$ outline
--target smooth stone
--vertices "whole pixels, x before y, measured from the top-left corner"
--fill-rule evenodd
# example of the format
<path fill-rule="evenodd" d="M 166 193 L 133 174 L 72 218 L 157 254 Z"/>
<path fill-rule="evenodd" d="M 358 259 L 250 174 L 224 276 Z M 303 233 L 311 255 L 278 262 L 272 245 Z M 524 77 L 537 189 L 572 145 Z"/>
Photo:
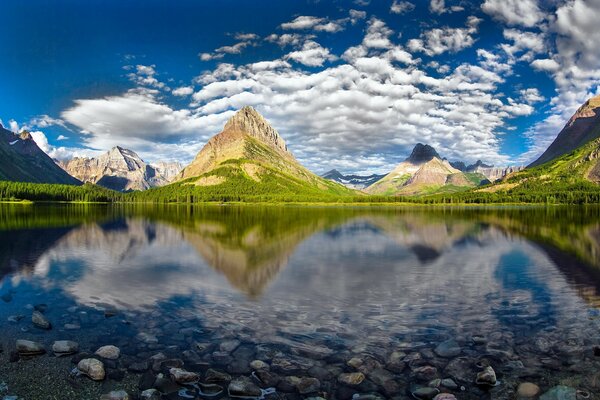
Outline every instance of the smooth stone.
<path fill-rule="evenodd" d="M 47 330 L 51 329 L 51 324 L 48 320 L 40 311 L 36 310 L 34 310 L 32 314 L 32 321 L 33 325 L 41 329 L 43 329 Z"/>
<path fill-rule="evenodd" d="M 111 360 L 115 360 L 119 358 L 120 354 L 120 350 L 118 347 L 111 345 L 106 345 L 108 346 L 103 346 L 96 350 L 95 354 L 105 359 Z"/>
<path fill-rule="evenodd" d="M 318 391 L 321 385 L 320 381 L 318 379 L 310 377 L 302 377 L 290 376 L 286 378 L 287 382 L 296 388 L 300 394 L 306 394 Z"/>
<path fill-rule="evenodd" d="M 558 385 L 560 386 L 555 386 L 550 389 L 539 397 L 540 400 L 577 400 L 577 392 L 575 388 L 570 387 L 562 385 Z"/>
<path fill-rule="evenodd" d="M 152 334 L 144 332 L 139 332 L 136 336 L 137 339 L 142 342 L 148 344 L 157 344 L 158 340 L 156 336 Z"/>
<path fill-rule="evenodd" d="M 220 351 L 230 353 L 236 349 L 241 343 L 239 340 L 229 340 L 221 343 L 219 347 Z"/>
<path fill-rule="evenodd" d="M 411 393 L 416 399 L 423 400 L 428 400 L 432 399 L 437 396 L 440 392 L 437 388 L 425 387 L 420 387 L 416 389 L 411 391 Z"/>
<path fill-rule="evenodd" d="M 205 378 L 205 382 L 210 383 L 218 383 L 227 382 L 231 381 L 232 377 L 229 374 L 210 368 L 206 371 Z"/>
<path fill-rule="evenodd" d="M 440 393 L 434 397 L 434 400 L 456 400 L 456 396 L 450 393 Z"/>
<path fill-rule="evenodd" d="M 160 400 L 161 398 L 161 393 L 157 390 L 153 388 L 152 389 L 148 389 L 143 391 L 140 395 L 140 399 L 145 400 Z"/>
<path fill-rule="evenodd" d="M 534 397 L 538 395 L 540 391 L 540 387 L 535 384 L 528 382 L 523 382 L 525 383 L 521 383 L 518 387 L 517 392 L 518 397 L 522 397 L 527 398 Z"/>
<path fill-rule="evenodd" d="M 487 366 L 484 370 L 478 373 L 476 379 L 476 384 L 482 385 L 495 386 L 497 382 L 497 380 L 496 375 L 494 370 L 491 366 Z"/>
<path fill-rule="evenodd" d="M 82 359 L 78 364 L 77 367 L 79 371 L 93 380 L 98 381 L 105 379 L 106 373 L 104 368 L 104 364 L 100 361 L 96 359 L 92 358 Z"/>
<path fill-rule="evenodd" d="M 341 383 L 347 385 L 354 386 L 358 385 L 364 381 L 365 377 L 365 375 L 361 372 L 355 372 L 351 373 L 343 373 L 338 376 L 337 380 Z"/>
<path fill-rule="evenodd" d="M 79 351 L 79 344 L 76 342 L 68 340 L 62 340 L 58 341 L 55 341 L 52 346 L 52 350 L 57 357 L 75 354 Z"/>
<path fill-rule="evenodd" d="M 455 390 L 459 387 L 457 383 L 452 379 L 448 378 L 441 380 L 441 385 L 446 388 L 451 390 Z"/>
<path fill-rule="evenodd" d="M 461 352 L 461 348 L 458 344 L 454 339 L 449 339 L 439 344 L 433 351 L 440 357 L 449 358 L 458 356 Z"/>
<path fill-rule="evenodd" d="M 230 397 L 244 398 L 251 397 L 262 397 L 262 390 L 247 377 L 243 376 L 235 379 L 230 382 L 228 386 L 228 393 Z"/>
<path fill-rule="evenodd" d="M 112 391 L 107 394 L 102 395 L 100 399 L 103 400 L 130 400 L 131 398 L 127 392 L 123 390 L 120 390 L 116 391 Z"/>
<path fill-rule="evenodd" d="M 26 356 L 44 354 L 46 351 L 43 345 L 39 343 L 27 340 L 16 340 L 16 346 L 18 354 Z"/>
<path fill-rule="evenodd" d="M 201 396 L 212 397 L 218 396 L 223 393 L 224 389 L 220 386 L 216 384 L 209 384 L 199 383 L 198 386 L 200 390 L 199 391 Z"/>
<path fill-rule="evenodd" d="M 176 382 L 180 384 L 190 384 L 197 383 L 200 378 L 198 374 L 184 370 L 180 368 L 171 368 L 169 371 L 171 378 Z"/>
<path fill-rule="evenodd" d="M 269 369 L 269 365 L 264 362 L 265 361 L 259 360 L 254 360 L 250 363 L 250 367 L 254 370 L 260 370 Z"/>

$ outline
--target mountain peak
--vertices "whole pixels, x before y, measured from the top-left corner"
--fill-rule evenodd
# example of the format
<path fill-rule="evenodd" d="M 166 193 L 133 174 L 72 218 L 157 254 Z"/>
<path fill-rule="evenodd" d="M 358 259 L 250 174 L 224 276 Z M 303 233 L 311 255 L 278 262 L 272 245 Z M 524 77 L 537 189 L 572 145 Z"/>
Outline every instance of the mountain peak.
<path fill-rule="evenodd" d="M 27 140 L 32 139 L 32 137 L 29 131 L 25 130 L 24 130 L 20 132 L 19 137 L 22 140 Z"/>
<path fill-rule="evenodd" d="M 434 148 L 428 145 L 420 143 L 417 143 L 410 155 L 406 160 L 413 163 L 423 163 L 429 161 L 434 158 L 442 159 Z"/>
<path fill-rule="evenodd" d="M 287 146 L 285 142 L 278 133 L 261 114 L 252 107 L 248 106 L 245 106 L 235 113 L 226 123 L 223 131 L 237 131 L 245 133 L 252 137 L 261 141 L 278 150 L 288 154 Z"/>

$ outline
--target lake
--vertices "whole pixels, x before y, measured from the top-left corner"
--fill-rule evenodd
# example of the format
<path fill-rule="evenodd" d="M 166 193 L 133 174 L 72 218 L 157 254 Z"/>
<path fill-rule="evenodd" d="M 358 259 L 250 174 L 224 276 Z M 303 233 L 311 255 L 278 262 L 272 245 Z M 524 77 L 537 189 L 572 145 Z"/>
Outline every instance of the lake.
<path fill-rule="evenodd" d="M 157 396 L 156 387 L 166 399 L 223 398 L 230 394 L 248 398 L 326 398 L 347 399 L 408 398 L 431 399 L 439 393 L 452 393 L 459 399 L 514 399 L 520 384 L 521 395 L 541 391 L 547 400 L 595 398 L 600 391 L 600 208 L 555 207 L 439 208 L 378 208 L 266 206 L 211 206 L 27 205 L 0 205 L 0 398 L 39 399 L 97 399 L 109 391 L 127 390 L 132 398 Z M 95 357 L 102 361 L 104 379 L 94 381 L 77 370 L 80 361 Z M 16 350 L 16 340 L 36 341 L 47 353 L 33 356 L 39 349 Z M 54 341 L 77 341 L 58 355 L 53 352 Z M 113 345 L 103 356 L 93 356 L 98 348 Z M 52 329 L 39 328 L 49 322 Z"/>

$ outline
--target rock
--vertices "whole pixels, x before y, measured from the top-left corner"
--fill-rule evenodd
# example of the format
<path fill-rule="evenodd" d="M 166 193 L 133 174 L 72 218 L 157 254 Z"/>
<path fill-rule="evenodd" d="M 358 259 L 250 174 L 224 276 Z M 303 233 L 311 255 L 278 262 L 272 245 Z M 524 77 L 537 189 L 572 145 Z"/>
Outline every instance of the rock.
<path fill-rule="evenodd" d="M 221 343 L 219 347 L 220 351 L 230 353 L 236 349 L 241 343 L 239 340 L 229 340 Z"/>
<path fill-rule="evenodd" d="M 107 394 L 102 395 L 100 399 L 103 400 L 130 400 L 131 398 L 127 392 L 123 390 L 120 390 L 116 391 L 112 391 Z"/>
<path fill-rule="evenodd" d="M 269 369 L 269 365 L 264 362 L 265 361 L 259 360 L 255 360 L 250 363 L 250 367 L 254 370 L 262 370 Z"/>
<path fill-rule="evenodd" d="M 184 370 L 180 368 L 171 368 L 169 371 L 171 378 L 176 382 L 183 385 L 197 383 L 200 378 L 198 374 Z"/>
<path fill-rule="evenodd" d="M 41 329 L 43 329 L 47 330 L 51 329 L 51 324 L 48 320 L 42 313 L 37 310 L 34 310 L 32 314 L 32 321 L 33 325 Z"/>
<path fill-rule="evenodd" d="M 434 351 L 438 356 L 446 358 L 450 358 L 458 356 L 461 352 L 461 349 L 457 342 L 453 339 L 449 339 L 439 344 L 434 350 Z"/>
<path fill-rule="evenodd" d="M 476 384 L 480 385 L 495 386 L 497 382 L 497 380 L 496 375 L 494 370 L 491 366 L 487 366 L 484 370 L 478 373 L 476 379 Z"/>
<path fill-rule="evenodd" d="M 18 315 L 12 315 L 7 318 L 8 321 L 12 323 L 17 323 L 25 317 L 25 316 L 20 314 Z"/>
<path fill-rule="evenodd" d="M 577 392 L 575 388 L 570 387 L 562 385 L 558 385 L 560 386 L 555 386 L 550 389 L 539 397 L 540 400 L 577 400 Z"/>
<path fill-rule="evenodd" d="M 440 393 L 434 397 L 434 400 L 456 400 L 456 398 L 453 394 L 447 393 Z"/>
<path fill-rule="evenodd" d="M 140 396 L 140 400 L 159 400 L 161 399 L 161 395 L 159 391 L 153 388 L 152 389 L 148 389 L 143 391 Z"/>
<path fill-rule="evenodd" d="M 224 389 L 220 386 L 216 384 L 208 384 L 200 383 L 198 384 L 200 395 L 206 397 L 214 397 L 218 396 L 223 393 Z"/>
<path fill-rule="evenodd" d="M 210 383 L 219 383 L 228 382 L 232 379 L 230 375 L 224 372 L 222 372 L 211 368 L 206 371 L 205 378 L 205 382 Z"/>
<path fill-rule="evenodd" d="M 340 383 L 351 386 L 355 386 L 358 385 L 364 381 L 365 377 L 365 375 L 361 372 L 356 372 L 352 373 L 343 373 L 339 375 L 337 379 Z"/>
<path fill-rule="evenodd" d="M 455 380 L 448 378 L 441 380 L 441 385 L 446 388 L 452 390 L 456 390 L 458 389 L 458 385 L 453 381 Z"/>
<path fill-rule="evenodd" d="M 229 396 L 239 398 L 258 397 L 262 397 L 262 392 L 260 388 L 252 382 L 249 378 L 242 376 L 231 381 L 228 387 L 228 392 Z"/>
<path fill-rule="evenodd" d="M 39 343 L 27 340 L 16 340 L 16 346 L 18 354 L 22 356 L 30 356 L 44 354 L 46 351 L 44 347 Z"/>
<path fill-rule="evenodd" d="M 286 378 L 288 383 L 296 388 L 300 394 L 306 394 L 318 391 L 321 385 L 320 381 L 318 379 L 310 377 L 302 377 L 290 376 Z"/>
<path fill-rule="evenodd" d="M 150 363 L 146 360 L 147 361 L 143 361 L 135 362 L 133 363 L 128 366 L 128 370 L 132 372 L 139 373 L 147 371 L 150 367 Z"/>
<path fill-rule="evenodd" d="M 141 332 L 136 335 L 136 339 L 146 344 L 157 344 L 158 340 L 156 336 L 152 334 L 144 332 Z"/>
<path fill-rule="evenodd" d="M 180 390 L 181 386 L 173 381 L 172 379 L 166 377 L 162 374 L 158 374 L 154 383 L 154 387 L 164 394 L 169 394 L 178 392 Z"/>
<path fill-rule="evenodd" d="M 83 374 L 87 376 L 91 379 L 97 381 L 105 380 L 104 379 L 106 375 L 104 367 L 104 364 L 100 361 L 96 359 L 92 358 L 88 358 L 80 361 L 77 366 L 78 370 Z"/>
<path fill-rule="evenodd" d="M 55 341 L 52 346 L 52 350 L 57 357 L 75 354 L 79 351 L 79 346 L 77 342 L 66 340 L 62 340 L 58 341 Z"/>
<path fill-rule="evenodd" d="M 535 384 L 528 382 L 523 382 L 525 383 L 521 383 L 518 387 L 517 392 L 518 397 L 525 398 L 529 398 L 537 396 L 539 394 L 540 390 L 539 386 Z"/>
<path fill-rule="evenodd" d="M 416 388 L 411 391 L 412 396 L 419 400 L 430 400 L 437 396 L 440 392 L 437 388 L 425 387 L 420 387 Z"/>
<path fill-rule="evenodd" d="M 105 359 L 111 360 L 115 360 L 119 358 L 120 354 L 120 350 L 118 347 L 111 345 L 106 345 L 108 346 L 103 346 L 98 349 L 95 353 L 97 355 Z"/>

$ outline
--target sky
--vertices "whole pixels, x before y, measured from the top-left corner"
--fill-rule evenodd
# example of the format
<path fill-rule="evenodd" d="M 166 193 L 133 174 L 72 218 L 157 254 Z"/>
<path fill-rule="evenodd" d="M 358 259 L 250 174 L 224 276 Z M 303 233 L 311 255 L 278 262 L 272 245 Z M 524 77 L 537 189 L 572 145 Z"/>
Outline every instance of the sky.
<path fill-rule="evenodd" d="M 405 158 L 417 142 L 430 144 L 446 159 L 471 163 L 479 159 L 494 165 L 519 165 L 531 162 L 545 150 L 578 107 L 588 98 L 600 94 L 600 0 L 294 0 L 284 1 L 184 0 L 180 1 L 40 0 L 2 0 L 0 8 L 0 123 L 13 131 L 30 130 L 39 146 L 55 159 L 97 155 L 117 145 L 136 151 L 147 162 L 166 161 L 190 162 L 210 137 L 217 133 L 237 109 L 249 104 L 263 114 L 280 133 L 298 160 L 317 174 L 334 168 L 347 173 L 386 173 Z"/>

